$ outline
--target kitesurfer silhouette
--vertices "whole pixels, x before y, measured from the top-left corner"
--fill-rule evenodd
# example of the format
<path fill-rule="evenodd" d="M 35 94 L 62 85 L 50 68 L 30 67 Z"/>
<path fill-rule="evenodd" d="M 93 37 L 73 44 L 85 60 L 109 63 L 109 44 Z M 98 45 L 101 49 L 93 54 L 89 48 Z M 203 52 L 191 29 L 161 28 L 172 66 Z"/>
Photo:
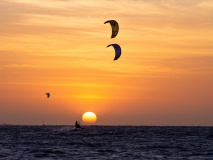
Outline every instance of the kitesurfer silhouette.
<path fill-rule="evenodd" d="M 77 128 L 81 128 L 81 127 L 78 121 L 77 122 L 76 120 L 75 125 L 76 130 Z"/>

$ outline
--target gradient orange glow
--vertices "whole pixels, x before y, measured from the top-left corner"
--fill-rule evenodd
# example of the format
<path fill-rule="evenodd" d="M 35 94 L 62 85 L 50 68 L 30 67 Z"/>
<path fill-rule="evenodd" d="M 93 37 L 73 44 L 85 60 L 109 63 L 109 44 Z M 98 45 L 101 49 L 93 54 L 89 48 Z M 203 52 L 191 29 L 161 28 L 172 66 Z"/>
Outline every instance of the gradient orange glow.
<path fill-rule="evenodd" d="M 213 45 L 213 25 L 212 20 L 213 0 L 207 0 L 169 0 L 165 1 L 157 0 L 88 0 L 75 1 L 71 0 L 57 0 L 1 0 L 0 5 L 0 42 L 0 123 L 23 124 L 62 124 L 73 125 L 82 115 L 86 111 L 94 111 L 98 116 L 97 125 L 213 125 Z M 111 32 L 110 26 L 103 23 L 114 18 L 119 24 L 120 30 L 116 38 L 110 40 Z M 117 61 L 113 61 L 114 57 L 114 49 L 105 47 L 114 43 L 120 44 L 122 51 L 121 57 Z M 51 97 L 47 99 L 44 93 L 50 92 Z"/>
<path fill-rule="evenodd" d="M 92 112 L 87 112 L 83 114 L 82 119 L 84 123 L 88 124 L 92 124 L 96 122 L 97 118 L 96 114 Z"/>

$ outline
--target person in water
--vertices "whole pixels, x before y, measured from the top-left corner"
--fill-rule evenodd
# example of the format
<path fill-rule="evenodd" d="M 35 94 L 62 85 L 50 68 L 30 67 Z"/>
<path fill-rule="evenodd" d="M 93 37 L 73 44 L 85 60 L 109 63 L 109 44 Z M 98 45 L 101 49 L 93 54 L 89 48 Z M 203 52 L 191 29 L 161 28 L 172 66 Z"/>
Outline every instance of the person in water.
<path fill-rule="evenodd" d="M 75 125 L 76 130 L 77 128 L 81 128 L 81 127 L 78 121 L 77 122 L 76 120 Z"/>

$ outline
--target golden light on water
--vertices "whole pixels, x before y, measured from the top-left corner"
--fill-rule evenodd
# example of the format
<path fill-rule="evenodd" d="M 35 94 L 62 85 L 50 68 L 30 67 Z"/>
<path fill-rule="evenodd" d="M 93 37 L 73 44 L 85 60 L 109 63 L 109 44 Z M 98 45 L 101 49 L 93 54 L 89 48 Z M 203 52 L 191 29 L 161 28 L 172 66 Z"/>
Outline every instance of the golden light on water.
<path fill-rule="evenodd" d="M 84 123 L 88 124 L 92 124 L 96 122 L 97 121 L 97 117 L 95 113 L 91 112 L 87 112 L 83 114 L 82 119 Z"/>

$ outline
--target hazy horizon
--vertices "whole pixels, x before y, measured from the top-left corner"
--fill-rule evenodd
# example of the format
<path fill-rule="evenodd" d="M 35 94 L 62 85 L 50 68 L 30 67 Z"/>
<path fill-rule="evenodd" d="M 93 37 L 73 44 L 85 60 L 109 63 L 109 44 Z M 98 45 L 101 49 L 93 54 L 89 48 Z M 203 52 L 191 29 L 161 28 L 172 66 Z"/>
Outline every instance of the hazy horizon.
<path fill-rule="evenodd" d="M 88 0 L 73 1 L 69 0 L 49 0 L 45 1 L 39 0 L 0 0 L 0 21 L 0 39 L 1 43 L 0 50 L 0 124 L 39 125 L 43 124 L 58 125 L 74 125 L 75 120 L 80 120 L 84 113 L 90 111 L 97 115 L 97 122 L 93 125 L 105 125 L 168 126 L 213 126 L 213 28 L 213 0 L 196 0 L 192 1 L 186 0 L 179 1 L 175 0 L 131 0 Z M 116 38 L 111 39 L 111 28 L 109 24 L 104 24 L 104 21 L 115 19 L 119 24 L 120 29 Z M 112 47 L 106 48 L 109 44 L 118 43 L 123 51 L 119 60 L 113 61 L 115 54 Z M 50 98 L 45 97 L 46 92 L 50 92 Z"/>

